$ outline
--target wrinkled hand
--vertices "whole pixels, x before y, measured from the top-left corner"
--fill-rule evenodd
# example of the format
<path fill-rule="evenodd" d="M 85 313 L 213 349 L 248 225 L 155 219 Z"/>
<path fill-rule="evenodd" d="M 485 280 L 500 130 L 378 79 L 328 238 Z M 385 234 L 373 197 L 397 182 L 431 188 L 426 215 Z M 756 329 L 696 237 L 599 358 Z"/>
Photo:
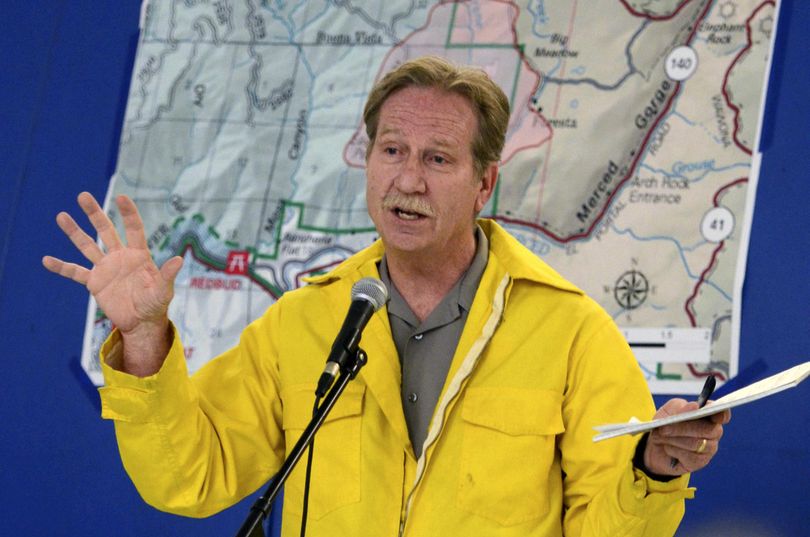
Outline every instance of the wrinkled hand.
<path fill-rule="evenodd" d="M 58 213 L 56 220 L 58 225 L 71 241 L 92 265 L 90 269 L 49 256 L 43 257 L 42 263 L 48 270 L 86 286 L 108 318 L 121 332 L 125 346 L 123 370 L 142 376 L 153 373 L 158 370 L 168 348 L 168 307 L 173 295 L 173 283 L 182 265 L 182 257 L 172 257 L 159 269 L 152 260 L 147 244 L 142 220 L 133 201 L 125 196 L 118 196 L 116 202 L 123 220 L 127 245 L 123 244 L 111 221 L 91 194 L 84 192 L 78 196 L 78 202 L 98 234 L 107 251 L 103 251 L 93 239 L 79 227 L 73 218 L 65 212 Z"/>
<path fill-rule="evenodd" d="M 731 420 L 731 411 L 725 411 L 700 419 L 673 424 L 654 429 L 649 435 L 644 455 L 644 463 L 648 469 L 656 474 L 674 476 L 696 471 L 708 465 L 718 450 L 720 440 L 723 434 L 723 425 Z M 698 403 L 676 398 L 668 401 L 655 414 L 656 419 L 699 409 Z"/>

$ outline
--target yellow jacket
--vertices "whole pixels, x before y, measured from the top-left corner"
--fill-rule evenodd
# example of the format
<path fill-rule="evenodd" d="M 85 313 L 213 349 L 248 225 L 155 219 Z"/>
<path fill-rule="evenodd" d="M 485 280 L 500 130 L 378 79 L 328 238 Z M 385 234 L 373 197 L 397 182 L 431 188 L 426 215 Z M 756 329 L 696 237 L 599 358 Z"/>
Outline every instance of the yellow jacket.
<path fill-rule="evenodd" d="M 684 498 L 693 496 L 685 476 L 667 483 L 653 482 L 630 464 L 637 439 L 626 437 L 593 444 L 594 425 L 652 416 L 654 409 L 648 389 L 631 352 L 609 316 L 598 305 L 548 267 L 492 221 L 479 222 L 491 242 L 488 263 L 456 351 L 419 461 L 414 457 L 400 399 L 400 368 L 385 309 L 372 317 L 360 341 L 369 362 L 348 388 L 317 435 L 307 534 L 313 536 L 589 536 L 663 536 L 673 534 L 683 514 Z M 111 369 L 104 358 L 120 351 L 120 337 L 114 332 L 101 351 L 107 387 L 101 388 L 103 417 L 114 419 L 123 464 L 145 500 L 159 509 L 189 516 L 206 516 L 228 507 L 264 484 L 275 472 L 311 417 L 315 384 L 347 308 L 353 283 L 363 277 L 378 277 L 376 267 L 383 250 L 379 241 L 303 288 L 288 293 L 245 329 L 238 345 L 188 378 L 178 336 L 160 372 L 142 380 Z M 282 535 L 298 535 L 304 466 L 300 463 L 285 486 Z"/>

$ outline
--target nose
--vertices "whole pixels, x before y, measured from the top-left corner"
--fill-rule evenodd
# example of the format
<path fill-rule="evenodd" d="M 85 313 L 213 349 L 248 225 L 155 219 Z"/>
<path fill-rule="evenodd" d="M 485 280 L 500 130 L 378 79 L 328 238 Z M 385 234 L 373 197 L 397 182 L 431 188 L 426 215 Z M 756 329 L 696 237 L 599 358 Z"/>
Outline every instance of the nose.
<path fill-rule="evenodd" d="M 420 194 L 426 192 L 426 185 L 424 171 L 421 158 L 416 152 L 409 154 L 403 162 L 395 180 L 395 187 L 401 192 L 407 194 L 415 193 Z"/>

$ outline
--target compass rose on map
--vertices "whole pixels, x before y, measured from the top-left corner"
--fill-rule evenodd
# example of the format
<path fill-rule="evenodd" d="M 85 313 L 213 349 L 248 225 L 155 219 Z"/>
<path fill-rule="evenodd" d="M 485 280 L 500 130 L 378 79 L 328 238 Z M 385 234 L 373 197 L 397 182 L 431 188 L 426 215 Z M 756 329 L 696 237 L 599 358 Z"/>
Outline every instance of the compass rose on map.
<path fill-rule="evenodd" d="M 619 305 L 627 310 L 632 310 L 642 305 L 646 299 L 650 289 L 649 283 L 647 279 L 641 272 L 634 270 L 629 270 L 621 275 L 616 282 L 614 289 L 614 297 Z"/>

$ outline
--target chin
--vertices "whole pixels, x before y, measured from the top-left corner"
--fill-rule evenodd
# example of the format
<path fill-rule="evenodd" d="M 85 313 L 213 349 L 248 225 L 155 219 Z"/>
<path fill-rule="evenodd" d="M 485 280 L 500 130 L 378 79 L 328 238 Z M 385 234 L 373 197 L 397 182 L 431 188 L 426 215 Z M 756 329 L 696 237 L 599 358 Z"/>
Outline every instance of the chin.
<path fill-rule="evenodd" d="M 386 251 L 396 251 L 406 253 L 417 253 L 423 250 L 428 246 L 426 241 L 421 237 L 394 232 L 394 233 L 380 233 Z"/>

